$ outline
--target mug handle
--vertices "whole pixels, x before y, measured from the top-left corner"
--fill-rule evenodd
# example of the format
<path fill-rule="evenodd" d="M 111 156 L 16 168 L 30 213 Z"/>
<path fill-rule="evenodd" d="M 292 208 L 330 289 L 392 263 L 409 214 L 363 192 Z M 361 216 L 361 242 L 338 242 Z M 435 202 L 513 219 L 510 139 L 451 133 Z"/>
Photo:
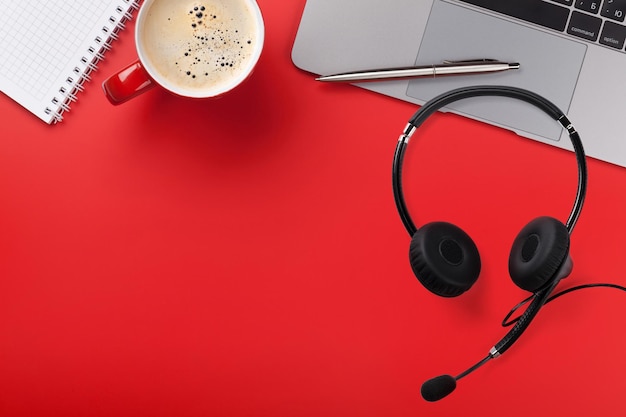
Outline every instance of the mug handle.
<path fill-rule="evenodd" d="M 105 95 L 112 104 L 117 105 L 121 104 L 153 88 L 156 84 L 150 77 L 139 60 L 137 60 L 104 81 L 102 85 Z"/>

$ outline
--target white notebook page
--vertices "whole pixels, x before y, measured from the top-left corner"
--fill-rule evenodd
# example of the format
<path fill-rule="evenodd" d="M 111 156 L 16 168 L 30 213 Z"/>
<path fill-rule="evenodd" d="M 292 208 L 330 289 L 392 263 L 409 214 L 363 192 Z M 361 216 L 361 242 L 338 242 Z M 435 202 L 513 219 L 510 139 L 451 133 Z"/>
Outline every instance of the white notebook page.
<path fill-rule="evenodd" d="M 69 109 L 68 104 L 75 99 L 75 92 L 82 90 L 83 83 L 110 43 L 111 39 L 136 6 L 136 1 L 130 0 L 0 0 L 0 90 L 47 123 L 60 120 L 63 112 Z"/>

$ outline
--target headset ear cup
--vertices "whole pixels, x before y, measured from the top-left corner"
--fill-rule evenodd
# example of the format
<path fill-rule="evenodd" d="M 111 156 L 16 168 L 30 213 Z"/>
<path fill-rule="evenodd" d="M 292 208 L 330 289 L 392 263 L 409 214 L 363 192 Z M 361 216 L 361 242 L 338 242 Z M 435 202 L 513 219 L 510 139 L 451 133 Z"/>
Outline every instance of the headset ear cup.
<path fill-rule="evenodd" d="M 514 283 L 520 288 L 531 292 L 535 292 L 541 289 L 558 277 L 564 266 L 571 270 L 571 262 L 567 262 L 570 242 L 568 230 L 564 224 L 558 220 L 551 217 L 539 217 L 526 225 L 514 240 L 509 259 L 509 273 Z"/>
<path fill-rule="evenodd" d="M 445 297 L 455 297 L 468 290 L 478 278 L 481 267 L 480 257 L 476 246 L 470 237 L 458 227 L 449 223 L 441 222 L 434 222 L 423 226 L 413 235 L 410 246 L 409 257 L 411 266 L 415 275 L 425 288 L 437 295 Z"/>

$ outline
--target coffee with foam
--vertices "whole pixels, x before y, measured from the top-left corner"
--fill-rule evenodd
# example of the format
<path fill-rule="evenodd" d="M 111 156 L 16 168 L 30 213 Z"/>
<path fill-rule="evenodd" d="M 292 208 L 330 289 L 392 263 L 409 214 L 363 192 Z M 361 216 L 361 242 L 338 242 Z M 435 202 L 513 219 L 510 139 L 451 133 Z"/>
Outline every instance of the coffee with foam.
<path fill-rule="evenodd" d="M 258 57 L 259 41 L 259 27 L 248 1 L 240 0 L 155 0 L 146 11 L 145 21 L 138 34 L 142 44 L 143 60 L 148 71 L 170 86 L 172 91 L 180 91 L 188 95 L 201 95 L 205 92 L 226 90 L 246 77 Z"/>

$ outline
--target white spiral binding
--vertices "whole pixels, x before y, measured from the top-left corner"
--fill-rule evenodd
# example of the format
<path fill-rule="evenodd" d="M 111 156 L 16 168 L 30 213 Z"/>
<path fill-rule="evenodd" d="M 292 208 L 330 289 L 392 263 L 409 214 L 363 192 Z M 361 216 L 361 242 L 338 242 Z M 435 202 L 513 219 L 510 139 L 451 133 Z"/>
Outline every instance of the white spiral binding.
<path fill-rule="evenodd" d="M 102 36 L 98 36 L 94 39 L 94 43 L 88 49 L 86 56 L 82 57 L 78 66 L 73 69 L 73 76 L 68 77 L 64 86 L 59 89 L 59 97 L 54 97 L 51 101 L 52 106 L 45 109 L 45 114 L 52 115 L 54 123 L 62 122 L 64 112 L 69 112 L 71 103 L 77 100 L 76 94 L 84 90 L 84 83 L 91 80 L 90 74 L 98 68 L 98 63 L 104 59 L 104 53 L 111 49 L 111 43 L 119 38 L 118 32 L 125 28 L 125 22 L 132 19 L 132 13 L 139 8 L 139 4 L 142 0 L 123 0 L 129 5 L 129 9 L 125 13 L 123 7 L 117 7 L 116 11 L 120 16 L 110 16 L 108 20 L 108 24 L 102 28 Z"/>

